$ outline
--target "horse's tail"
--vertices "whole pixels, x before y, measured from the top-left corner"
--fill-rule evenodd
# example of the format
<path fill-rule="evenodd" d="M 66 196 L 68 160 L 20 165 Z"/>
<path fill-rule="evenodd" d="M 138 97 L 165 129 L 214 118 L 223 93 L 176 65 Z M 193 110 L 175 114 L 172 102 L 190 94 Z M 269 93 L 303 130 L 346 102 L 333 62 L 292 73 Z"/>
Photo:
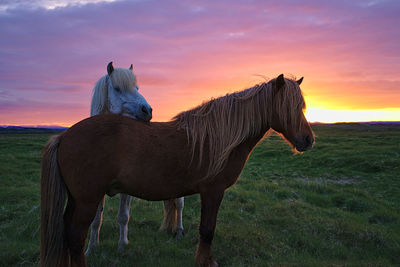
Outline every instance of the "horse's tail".
<path fill-rule="evenodd" d="M 162 224 L 160 228 L 161 232 L 163 230 L 167 230 L 168 233 L 172 233 L 176 231 L 177 225 L 177 207 L 175 201 L 175 199 L 169 199 L 171 200 L 167 200 L 163 201 L 164 205 L 164 216 Z"/>
<path fill-rule="evenodd" d="M 60 141 L 60 135 L 56 135 L 51 137 L 51 138 L 43 151 L 43 155 L 41 177 L 41 237 L 40 260 L 40 267 L 57 266 L 68 266 L 69 262 L 68 252 L 66 242 L 64 238 L 64 209 L 66 200 L 67 190 L 59 171 L 58 160 L 58 148 Z"/>

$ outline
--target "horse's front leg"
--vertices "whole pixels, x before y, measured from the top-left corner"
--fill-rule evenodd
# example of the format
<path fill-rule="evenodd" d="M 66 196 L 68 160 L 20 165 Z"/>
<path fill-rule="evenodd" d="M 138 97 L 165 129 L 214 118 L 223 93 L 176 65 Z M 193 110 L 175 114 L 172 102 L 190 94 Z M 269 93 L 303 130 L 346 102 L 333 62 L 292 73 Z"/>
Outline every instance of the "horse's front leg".
<path fill-rule="evenodd" d="M 120 237 L 118 245 L 118 250 L 121 252 L 129 242 L 128 239 L 128 224 L 130 216 L 129 214 L 130 210 L 130 205 L 132 198 L 130 195 L 120 193 L 120 203 L 118 215 L 118 220 L 120 227 Z"/>
<path fill-rule="evenodd" d="M 224 190 L 212 190 L 201 193 L 201 219 L 199 229 L 200 238 L 196 254 L 196 263 L 201 266 L 218 266 L 217 262 L 213 259 L 212 252 L 212 242 L 216 225 L 217 216 L 220 205 L 224 195 Z"/>
<path fill-rule="evenodd" d="M 176 239 L 179 239 L 183 237 L 183 230 L 184 232 L 182 216 L 183 216 L 184 201 L 184 197 L 180 197 L 180 198 L 175 199 L 175 204 L 177 212 L 177 224 L 176 235 Z"/>

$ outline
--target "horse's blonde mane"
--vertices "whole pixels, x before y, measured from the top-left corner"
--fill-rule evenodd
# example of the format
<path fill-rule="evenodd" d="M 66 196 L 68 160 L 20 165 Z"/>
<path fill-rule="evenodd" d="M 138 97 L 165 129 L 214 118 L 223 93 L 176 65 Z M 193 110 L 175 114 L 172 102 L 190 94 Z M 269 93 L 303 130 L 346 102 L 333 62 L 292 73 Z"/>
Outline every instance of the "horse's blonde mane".
<path fill-rule="evenodd" d="M 91 105 L 91 111 L 90 115 L 93 116 L 95 115 L 109 113 L 108 102 L 108 89 L 107 76 L 109 75 L 105 75 L 99 79 L 96 84 L 93 90 Z M 121 91 L 128 91 L 133 89 L 137 85 L 137 81 L 136 77 L 133 72 L 129 69 L 119 68 L 115 68 L 111 75 L 111 80 L 114 87 L 119 87 Z"/>
<path fill-rule="evenodd" d="M 275 84 L 275 79 L 245 90 L 226 95 L 206 102 L 190 110 L 181 113 L 175 116 L 172 121 L 179 128 L 186 130 L 187 135 L 192 148 L 192 159 L 196 150 L 198 151 L 200 160 L 199 165 L 200 166 L 203 155 L 205 145 L 208 144 L 209 158 L 209 166 L 206 177 L 215 176 L 222 170 L 229 156 L 233 149 L 248 138 L 254 136 L 261 134 L 263 130 L 268 130 L 270 126 L 272 113 L 272 108 L 277 111 L 280 121 L 288 122 L 289 121 L 294 122 L 298 121 L 298 108 L 304 108 L 304 100 L 299 87 L 295 80 L 285 79 L 285 85 L 278 90 L 274 90 Z M 282 126 L 285 128 L 290 124 L 286 124 Z"/>

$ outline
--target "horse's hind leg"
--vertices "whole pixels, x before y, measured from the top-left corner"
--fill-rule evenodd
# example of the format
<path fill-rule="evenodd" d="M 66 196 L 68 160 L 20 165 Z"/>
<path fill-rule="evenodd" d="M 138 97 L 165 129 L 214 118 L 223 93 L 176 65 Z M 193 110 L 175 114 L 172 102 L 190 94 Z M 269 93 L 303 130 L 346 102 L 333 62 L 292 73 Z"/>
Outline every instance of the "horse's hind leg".
<path fill-rule="evenodd" d="M 86 262 L 86 258 L 84 254 L 84 248 L 85 242 L 88 232 L 89 227 L 95 215 L 97 206 L 98 205 L 84 202 L 78 202 L 74 201 L 70 198 L 68 201 L 67 207 L 64 218 L 65 224 L 65 230 L 66 238 L 71 260 L 71 267 L 77 266 L 78 267 L 87 266 Z"/>
<path fill-rule="evenodd" d="M 105 195 L 98 206 L 97 212 L 95 217 L 91 225 L 90 238 L 87 249 L 85 253 L 87 255 L 89 255 L 98 244 L 99 242 L 99 235 L 102 224 L 103 218 L 104 207 L 105 199 Z"/>
<path fill-rule="evenodd" d="M 176 234 L 176 238 L 179 239 L 183 237 L 183 229 L 184 231 L 182 217 L 183 213 L 184 203 L 184 197 L 182 197 L 180 198 L 175 199 L 175 204 L 177 211 L 177 225 Z"/>
<path fill-rule="evenodd" d="M 130 216 L 129 213 L 130 209 L 130 205 L 132 198 L 130 195 L 124 194 L 120 194 L 120 205 L 118 215 L 118 220 L 120 227 L 120 237 L 119 241 L 118 248 L 119 251 L 123 251 L 124 247 L 128 244 L 128 224 Z"/>
<path fill-rule="evenodd" d="M 176 207 L 175 199 L 171 199 L 167 200 L 163 201 L 164 210 L 164 214 L 163 221 L 160 227 L 160 231 L 166 230 L 168 234 L 169 233 L 173 233 L 176 229 L 177 210 Z"/>

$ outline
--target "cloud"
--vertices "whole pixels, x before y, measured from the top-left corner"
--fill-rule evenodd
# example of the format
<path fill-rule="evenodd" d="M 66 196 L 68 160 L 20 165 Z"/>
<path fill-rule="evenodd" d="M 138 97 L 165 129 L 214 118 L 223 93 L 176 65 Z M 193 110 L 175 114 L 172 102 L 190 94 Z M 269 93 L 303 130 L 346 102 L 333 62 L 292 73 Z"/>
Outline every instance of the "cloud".
<path fill-rule="evenodd" d="M 368 81 L 381 81 L 384 85 L 397 80 L 400 69 L 400 50 L 397 45 L 400 41 L 400 34 L 398 30 L 400 3 L 396 1 L 372 1 L 367 5 L 362 1 L 325 1 L 307 0 L 300 3 L 288 0 L 258 1 L 166 1 L 118 1 L 114 2 L 98 1 L 75 1 L 70 5 L 65 5 L 66 1 L 58 1 L 56 9 L 49 6 L 50 1 L 5 1 L 0 6 L 0 59 L 0 98 L 6 91 L 8 100 L 26 98 L 48 106 L 55 99 L 89 108 L 90 92 L 98 78 L 106 74 L 106 66 L 109 61 L 114 61 L 115 66 L 127 67 L 133 62 L 142 92 L 152 105 L 156 119 L 166 119 L 191 104 L 195 105 L 210 97 L 245 88 L 255 82 L 254 75 L 261 74 L 273 77 L 281 73 L 291 73 L 298 76 L 305 76 L 305 80 L 322 88 L 317 94 L 322 104 L 339 105 L 338 100 L 342 97 L 349 99 L 346 105 L 359 108 L 393 106 L 395 101 L 400 102 L 396 93 L 397 83 L 383 87 L 378 92 L 369 89 Z M 351 100 L 354 93 L 360 94 L 365 89 L 365 99 L 377 99 L 373 101 Z M 307 93 L 315 94 L 314 87 L 304 88 Z M 347 88 L 337 93 L 330 88 Z M 82 117 L 71 117 L 72 122 Z"/>
<path fill-rule="evenodd" d="M 88 4 L 95 4 L 105 2 L 113 2 L 118 0 L 55 0 L 57 1 L 51 0 L 34 0 L 36 1 L 28 0 L 3 0 L 0 4 L 0 12 L 6 12 L 10 10 L 23 8 L 24 9 L 40 9 L 38 8 L 48 9 L 53 10 L 51 9 L 60 8 L 74 6 L 80 6 Z"/>

